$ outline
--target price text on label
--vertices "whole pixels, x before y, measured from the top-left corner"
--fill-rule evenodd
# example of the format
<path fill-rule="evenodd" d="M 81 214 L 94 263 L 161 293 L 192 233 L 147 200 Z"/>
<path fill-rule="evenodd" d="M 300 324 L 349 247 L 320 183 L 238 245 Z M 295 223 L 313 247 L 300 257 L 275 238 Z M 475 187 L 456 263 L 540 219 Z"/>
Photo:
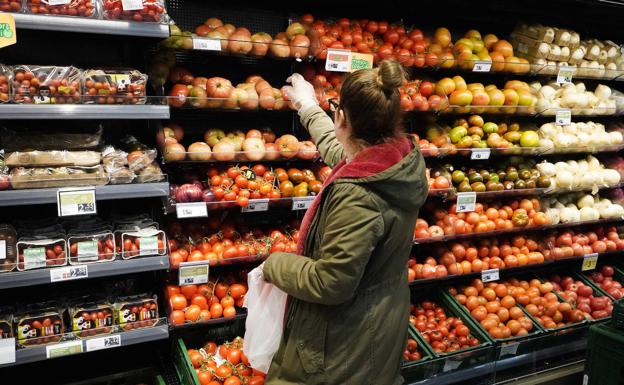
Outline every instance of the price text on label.
<path fill-rule="evenodd" d="M 176 212 L 178 218 L 185 218 L 206 217 L 208 216 L 208 212 L 206 203 L 202 202 L 191 202 L 189 203 L 180 203 L 176 204 Z"/>
<path fill-rule="evenodd" d="M 445 361 L 444 367 L 443 368 L 443 372 L 445 372 L 457 369 L 463 362 L 463 360 L 460 360 L 447 358 Z"/>
<path fill-rule="evenodd" d="M 311 205 L 314 199 L 314 197 L 293 197 L 292 206 L 292 210 L 307 210 Z"/>
<path fill-rule="evenodd" d="M 51 269 L 50 272 L 50 276 L 51 282 L 65 281 L 72 280 L 88 278 L 88 265 L 77 265 L 75 266 L 68 266 L 59 268 Z"/>
<path fill-rule="evenodd" d="M 15 338 L 0 338 L 0 364 L 7 364 L 16 362 L 15 353 Z"/>
<path fill-rule="evenodd" d="M 82 341 L 70 341 L 68 342 L 55 344 L 46 346 L 46 358 L 52 358 L 70 355 L 81 353 L 83 352 L 83 346 Z"/>
<path fill-rule="evenodd" d="M 571 110 L 567 109 L 558 109 L 556 112 L 556 125 L 563 126 L 572 124 L 571 123 Z"/>
<path fill-rule="evenodd" d="M 510 343 L 502 345 L 501 348 L 499 358 L 501 358 L 507 355 L 514 355 L 516 354 L 518 349 L 519 343 L 515 342 L 517 343 Z"/>
<path fill-rule="evenodd" d="M 6 240 L 0 240 L 0 260 L 2 260 L 6 259 L 7 252 L 6 251 Z"/>
<path fill-rule="evenodd" d="M 33 248 L 29 248 L 24 250 L 24 264 L 26 270 L 30 269 L 44 267 L 46 263 L 45 247 L 35 247 Z"/>
<path fill-rule="evenodd" d="M 464 193 L 457 193 L 456 212 L 472 212 L 475 210 L 476 200 L 476 192 L 466 192 Z"/>
<path fill-rule="evenodd" d="M 88 189 L 74 190 L 58 190 L 57 195 L 57 200 L 58 216 L 62 217 L 67 216 L 86 215 L 97 214 L 95 192 L 95 188 L 86 188 Z"/>
<path fill-rule="evenodd" d="M 471 155 L 471 159 L 474 160 L 485 160 L 489 159 L 491 152 L 492 151 L 488 148 L 474 148 L 476 149 L 472 149 Z"/>
<path fill-rule="evenodd" d="M 557 77 L 557 83 L 563 84 L 564 83 L 572 83 L 572 79 L 576 72 L 576 67 L 562 66 L 559 69 Z"/>
<path fill-rule="evenodd" d="M 593 254 L 588 254 L 584 256 L 581 270 L 584 271 L 594 270 L 596 268 L 599 254 L 597 253 L 591 253 Z"/>
<path fill-rule="evenodd" d="M 347 50 L 328 49 L 326 63 L 325 68 L 327 71 L 342 72 L 349 72 L 351 59 L 351 51 Z"/>
<path fill-rule="evenodd" d="M 241 212 L 255 212 L 268 211 L 269 201 L 268 199 L 257 199 L 259 200 L 255 200 L 249 201 L 248 205 L 244 207 L 241 207 Z"/>
<path fill-rule="evenodd" d="M 86 341 L 86 350 L 87 352 L 105 349 L 119 347 L 122 345 L 121 338 L 121 334 L 115 334 L 107 336 L 98 338 L 88 339 Z"/>
<path fill-rule="evenodd" d="M 473 72 L 490 72 L 492 64 L 491 62 L 485 61 L 476 61 L 474 64 L 473 68 Z"/>
<path fill-rule="evenodd" d="M 143 1 L 141 0 L 122 0 L 122 9 L 125 11 L 139 10 L 143 9 Z"/>
<path fill-rule="evenodd" d="M 497 268 L 495 269 L 483 270 L 482 273 L 482 282 L 487 283 L 485 282 L 490 282 L 499 280 L 499 269 Z"/>
<path fill-rule="evenodd" d="M 199 262 L 184 262 L 180 264 L 179 271 L 179 285 L 182 286 L 189 285 L 204 284 L 208 282 L 209 272 L 209 268 L 210 266 L 208 261 L 201 261 Z"/>
<path fill-rule="evenodd" d="M 193 49 L 198 50 L 221 51 L 221 43 L 219 39 L 199 38 L 193 38 Z"/>
<path fill-rule="evenodd" d="M 48 0 L 48 4 L 52 6 L 57 5 L 64 5 L 69 4 L 71 0 Z"/>
<path fill-rule="evenodd" d="M 86 241 L 78 242 L 77 245 L 78 260 L 81 262 L 92 261 L 96 261 L 98 258 L 98 242 L 95 240 Z"/>

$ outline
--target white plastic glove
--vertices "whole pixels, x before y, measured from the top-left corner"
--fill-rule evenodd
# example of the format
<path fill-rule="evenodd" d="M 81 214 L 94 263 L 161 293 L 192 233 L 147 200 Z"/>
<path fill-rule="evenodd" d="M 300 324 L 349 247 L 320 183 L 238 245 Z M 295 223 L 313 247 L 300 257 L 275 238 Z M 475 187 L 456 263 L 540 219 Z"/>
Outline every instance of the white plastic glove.
<path fill-rule="evenodd" d="M 286 93 L 289 98 L 298 112 L 304 111 L 310 107 L 318 105 L 313 85 L 304 79 L 303 76 L 298 73 L 293 73 L 290 77 L 286 79 L 286 82 L 292 84 L 292 86 L 285 86 Z"/>

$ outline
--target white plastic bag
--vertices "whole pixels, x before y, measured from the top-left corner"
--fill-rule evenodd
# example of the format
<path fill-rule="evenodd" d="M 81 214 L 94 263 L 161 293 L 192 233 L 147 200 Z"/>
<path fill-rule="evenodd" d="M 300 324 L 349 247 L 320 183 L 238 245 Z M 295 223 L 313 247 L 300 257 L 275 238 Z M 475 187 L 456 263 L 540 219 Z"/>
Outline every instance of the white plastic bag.
<path fill-rule="evenodd" d="M 246 329 L 244 337 L 244 353 L 248 358 L 252 367 L 262 372 L 267 373 L 274 355 L 277 351 L 282 337 L 287 294 L 272 284 L 265 281 L 263 275 L 261 267 L 257 267 L 248 274 L 248 287 L 243 306 L 247 308 Z"/>

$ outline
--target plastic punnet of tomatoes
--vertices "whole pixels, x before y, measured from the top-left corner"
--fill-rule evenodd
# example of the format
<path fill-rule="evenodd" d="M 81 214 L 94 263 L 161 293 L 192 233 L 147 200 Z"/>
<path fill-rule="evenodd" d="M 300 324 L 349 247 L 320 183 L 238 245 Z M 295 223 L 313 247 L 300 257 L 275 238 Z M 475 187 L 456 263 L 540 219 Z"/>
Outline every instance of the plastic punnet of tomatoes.
<path fill-rule="evenodd" d="M 12 85 L 13 101 L 17 103 L 32 104 L 75 104 L 80 103 L 81 99 L 80 92 L 80 82 L 81 70 L 71 66 L 66 67 L 58 66 L 40 66 L 18 65 L 13 67 Z"/>
<path fill-rule="evenodd" d="M 17 342 L 19 346 L 30 346 L 58 342 L 62 339 L 65 328 L 61 311 L 53 307 L 35 309 L 31 310 L 27 309 L 25 313 L 16 316 Z"/>
<path fill-rule="evenodd" d="M 67 240 L 70 252 L 69 259 L 69 264 L 80 264 L 111 261 L 115 259 L 115 246 L 113 233 L 110 231 L 103 231 L 105 232 L 93 233 L 84 232 L 80 233 L 70 234 Z"/>
<path fill-rule="evenodd" d="M 37 14 L 70 16 L 89 17 L 97 17 L 97 11 L 95 0 L 26 0 L 26 5 L 25 9 L 27 13 Z"/>
<path fill-rule="evenodd" d="M 124 259 L 129 259 L 142 256 L 164 255 L 166 252 L 166 236 L 163 230 L 150 230 L 146 229 L 136 232 L 124 232 L 121 236 L 122 251 L 121 256 Z"/>
<path fill-rule="evenodd" d="M 63 234 L 56 234 L 56 236 L 50 237 L 43 236 L 39 237 L 20 237 L 16 247 L 19 257 L 17 268 L 20 271 L 56 266 L 62 266 L 67 264 L 66 242 Z"/>
<path fill-rule="evenodd" d="M 117 322 L 124 331 L 128 331 L 134 329 L 155 326 L 159 319 L 157 299 L 156 295 L 150 296 L 146 294 L 137 295 L 119 298 L 117 303 L 114 305 Z"/>
<path fill-rule="evenodd" d="M 118 20 L 128 20 L 140 22 L 167 22 L 169 18 L 168 18 L 163 0 L 103 0 L 103 15 L 105 19 Z"/>
<path fill-rule="evenodd" d="M 146 87 L 148 76 L 134 69 L 88 69 L 83 72 L 82 79 L 84 102 L 86 104 L 145 104 L 146 100 Z"/>
<path fill-rule="evenodd" d="M 0 258 L 0 269 L 0 273 L 11 271 L 16 268 L 17 256 L 17 234 L 14 228 L 9 224 L 0 224 Z"/>
<path fill-rule="evenodd" d="M 83 338 L 89 337 L 102 334 L 108 334 L 113 331 L 114 319 L 114 310 L 113 305 L 106 303 L 85 303 L 68 308 L 69 317 L 71 321 L 71 330 L 76 337 Z"/>

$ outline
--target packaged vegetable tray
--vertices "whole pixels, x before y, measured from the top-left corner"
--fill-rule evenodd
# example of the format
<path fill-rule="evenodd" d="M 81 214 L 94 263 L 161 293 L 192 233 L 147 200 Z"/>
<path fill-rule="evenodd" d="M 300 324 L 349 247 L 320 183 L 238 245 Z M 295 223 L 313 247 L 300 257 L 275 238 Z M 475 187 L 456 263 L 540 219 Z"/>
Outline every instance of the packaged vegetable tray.
<path fill-rule="evenodd" d="M 50 307 L 39 310 L 35 309 L 16 316 L 17 344 L 20 346 L 31 346 L 45 344 L 53 342 L 59 342 L 62 338 L 65 330 L 63 321 L 62 312 L 53 307 Z"/>
<path fill-rule="evenodd" d="M 160 0 L 102 0 L 103 13 L 104 19 L 119 20 L 128 20 L 140 22 L 152 22 L 163 23 L 168 21 L 164 1 Z"/>
<path fill-rule="evenodd" d="M 115 243 L 112 231 L 96 231 L 92 232 L 84 231 L 81 233 L 75 233 L 70 235 L 67 239 L 68 246 L 70 251 L 69 258 L 69 263 L 73 265 L 76 264 L 85 264 L 111 261 L 115 259 Z"/>
<path fill-rule="evenodd" d="M 146 87 L 148 76 L 134 69 L 89 69 L 83 72 L 82 81 L 83 87 L 84 103 L 89 104 L 145 104 L 146 100 Z"/>
<path fill-rule="evenodd" d="M 73 16 L 85 17 L 89 18 L 97 16 L 97 11 L 96 0 L 26 0 L 26 5 L 25 9 L 27 13 L 35 14 L 50 15 Z"/>
<path fill-rule="evenodd" d="M 114 309 L 113 305 L 104 302 L 100 303 L 87 302 L 69 308 L 68 310 L 71 323 L 71 330 L 76 337 L 83 338 L 104 334 L 110 334 L 114 329 Z"/>
<path fill-rule="evenodd" d="M 118 323 L 123 330 L 126 331 L 138 328 L 151 327 L 155 325 L 158 321 L 159 317 L 157 299 L 156 295 L 150 296 L 146 294 L 138 295 L 119 298 L 119 299 L 115 305 L 116 317 Z"/>
<path fill-rule="evenodd" d="M 90 167 L 57 167 L 31 168 L 19 167 L 12 169 L 9 176 L 12 188 L 17 189 L 46 188 L 55 187 L 72 187 L 102 185 L 107 184 L 109 179 L 102 165 Z"/>
<path fill-rule="evenodd" d="M 19 257 L 19 261 L 16 268 L 20 271 L 49 267 L 62 266 L 67 264 L 66 244 L 64 234 L 48 234 L 35 237 L 21 237 L 17 243 L 17 250 Z"/>
<path fill-rule="evenodd" d="M 166 236 L 163 230 L 154 230 L 147 229 L 135 232 L 125 232 L 121 234 L 122 250 L 121 257 L 124 259 L 129 259 L 141 256 L 145 256 L 162 255 L 166 254 Z"/>
<path fill-rule="evenodd" d="M 18 65 L 12 67 L 13 71 L 12 82 L 12 89 L 13 101 L 17 103 L 32 104 L 75 104 L 80 103 L 81 99 L 80 92 L 80 79 L 82 71 L 75 67 L 27 65 Z"/>
<path fill-rule="evenodd" d="M 0 129 L 0 142 L 5 152 L 9 153 L 15 151 L 29 151 L 35 148 L 40 151 L 46 151 L 63 149 L 64 150 L 92 150 L 97 148 L 101 143 L 103 130 L 101 125 L 91 129 L 84 128 L 84 123 L 74 124 L 68 122 L 64 122 L 63 127 L 71 127 L 72 130 L 63 129 L 54 131 L 42 129 L 35 129 L 31 130 L 26 127 L 21 127 L 17 131 L 4 128 Z"/>

